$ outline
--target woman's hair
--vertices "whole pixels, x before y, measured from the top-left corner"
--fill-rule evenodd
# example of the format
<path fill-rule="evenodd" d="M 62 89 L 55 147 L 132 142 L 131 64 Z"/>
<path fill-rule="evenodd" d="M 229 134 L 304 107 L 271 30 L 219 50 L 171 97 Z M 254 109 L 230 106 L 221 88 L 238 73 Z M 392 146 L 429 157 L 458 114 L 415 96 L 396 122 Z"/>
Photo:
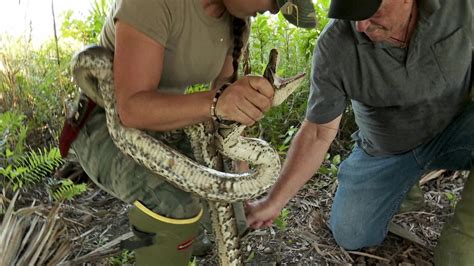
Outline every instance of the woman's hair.
<path fill-rule="evenodd" d="M 233 61 L 232 63 L 234 72 L 231 78 L 231 82 L 235 82 L 236 81 L 238 77 L 239 59 L 241 55 L 244 42 L 243 37 L 244 33 L 247 29 L 248 25 L 246 21 L 242 19 L 235 17 L 233 17 L 232 21 L 233 39 L 234 37 L 233 44 L 233 51 L 232 53 Z"/>

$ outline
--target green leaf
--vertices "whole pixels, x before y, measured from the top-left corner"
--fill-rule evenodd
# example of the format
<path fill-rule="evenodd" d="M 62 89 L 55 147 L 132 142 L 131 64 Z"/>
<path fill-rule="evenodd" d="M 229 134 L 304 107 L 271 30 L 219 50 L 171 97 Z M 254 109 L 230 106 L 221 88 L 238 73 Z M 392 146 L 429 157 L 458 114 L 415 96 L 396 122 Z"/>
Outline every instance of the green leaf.
<path fill-rule="evenodd" d="M 9 158 L 13 156 L 14 154 L 8 147 L 5 152 L 6 158 Z"/>
<path fill-rule="evenodd" d="M 275 219 L 274 223 L 280 231 L 284 231 L 287 227 L 288 221 L 289 210 L 285 208 L 284 207 L 281 211 L 279 216 Z"/>

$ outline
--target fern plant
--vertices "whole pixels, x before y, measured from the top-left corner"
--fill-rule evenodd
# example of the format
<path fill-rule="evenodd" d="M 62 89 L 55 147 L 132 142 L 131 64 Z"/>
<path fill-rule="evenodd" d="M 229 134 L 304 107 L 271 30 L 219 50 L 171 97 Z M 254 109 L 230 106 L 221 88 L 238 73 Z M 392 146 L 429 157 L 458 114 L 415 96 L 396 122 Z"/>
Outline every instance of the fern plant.
<path fill-rule="evenodd" d="M 86 184 L 84 183 L 78 184 L 74 184 L 72 180 L 68 179 L 62 180 L 50 180 L 48 187 L 48 191 L 55 201 L 60 202 L 67 200 L 72 200 L 74 197 L 79 195 L 86 191 Z"/>
<path fill-rule="evenodd" d="M 6 167 L 0 166 L 0 174 L 7 179 L 2 178 L 2 182 L 6 183 L 12 187 L 13 191 L 16 191 L 26 186 L 34 185 L 47 176 L 58 166 L 63 163 L 63 161 L 60 155 L 58 148 L 55 147 L 48 150 L 47 148 L 39 149 L 37 152 L 31 151 L 13 162 Z"/>

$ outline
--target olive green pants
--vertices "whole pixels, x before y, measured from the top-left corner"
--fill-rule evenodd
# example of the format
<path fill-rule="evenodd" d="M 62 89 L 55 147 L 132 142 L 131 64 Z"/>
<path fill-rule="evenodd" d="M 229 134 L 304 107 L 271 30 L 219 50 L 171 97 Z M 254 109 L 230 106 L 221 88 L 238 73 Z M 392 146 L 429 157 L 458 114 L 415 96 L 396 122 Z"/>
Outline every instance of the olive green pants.
<path fill-rule="evenodd" d="M 86 173 L 99 187 L 123 201 L 131 204 L 138 200 L 151 210 L 156 213 L 169 218 L 180 219 L 185 219 L 196 217 L 202 209 L 201 200 L 190 193 L 181 190 L 166 181 L 163 177 L 153 173 L 149 170 L 135 162 L 132 158 L 122 153 L 114 144 L 107 130 L 104 109 L 96 108 L 72 145 L 73 150 Z M 183 134 L 153 133 L 152 135 L 191 158 L 192 157 L 190 145 Z M 239 228 L 246 226 L 242 203 L 234 204 Z M 205 218 L 203 222 L 208 223 L 209 219 Z M 208 217 L 208 212 L 203 214 Z M 209 224 L 204 226 L 209 229 Z"/>

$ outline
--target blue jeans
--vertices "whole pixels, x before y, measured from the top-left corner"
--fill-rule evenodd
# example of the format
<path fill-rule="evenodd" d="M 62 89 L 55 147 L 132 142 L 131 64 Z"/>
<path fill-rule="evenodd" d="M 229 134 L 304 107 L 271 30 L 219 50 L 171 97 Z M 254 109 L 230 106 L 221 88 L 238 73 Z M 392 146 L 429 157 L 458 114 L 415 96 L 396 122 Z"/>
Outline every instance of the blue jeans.
<path fill-rule="evenodd" d="M 437 169 L 460 170 L 470 170 L 474 160 L 474 103 L 471 103 L 458 118 L 454 121 L 441 133 L 431 141 L 403 154 L 386 156 L 371 156 L 357 145 L 350 155 L 340 166 L 338 176 L 339 184 L 331 211 L 330 225 L 334 238 L 339 245 L 349 250 L 357 249 L 380 244 L 387 235 L 389 221 L 398 210 L 409 189 L 415 185 L 423 174 Z"/>

